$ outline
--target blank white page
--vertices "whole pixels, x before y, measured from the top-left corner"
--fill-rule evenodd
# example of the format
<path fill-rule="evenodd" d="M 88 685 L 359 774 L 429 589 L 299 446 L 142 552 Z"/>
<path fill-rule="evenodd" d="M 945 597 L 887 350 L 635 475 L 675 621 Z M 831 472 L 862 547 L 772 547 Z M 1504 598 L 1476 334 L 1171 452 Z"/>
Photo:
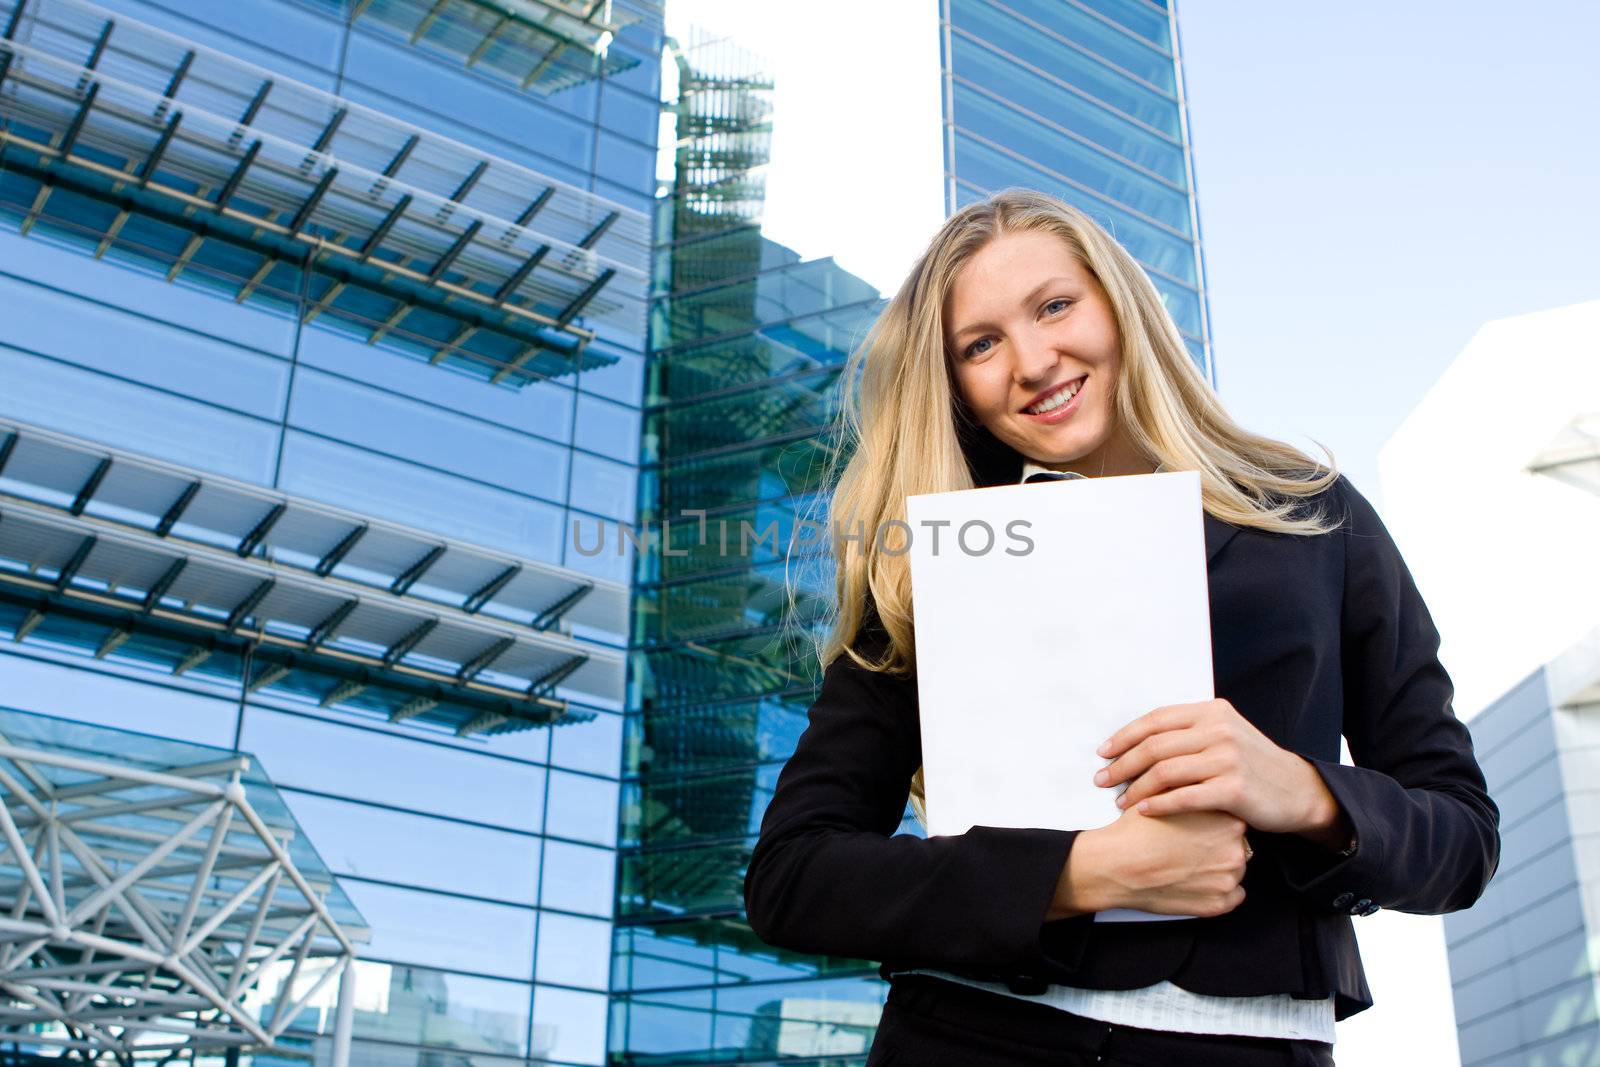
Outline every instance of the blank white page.
<path fill-rule="evenodd" d="M 1100 827 L 1118 819 L 1117 789 L 1095 786 L 1092 775 L 1108 762 L 1094 750 L 1117 729 L 1158 706 L 1207 700 L 1214 696 L 1204 532 L 1198 472 L 1167 473 L 1055 481 L 911 496 L 907 500 L 926 807 L 930 835 L 958 835 L 976 825 L 1079 830 Z M 1120 909 L 1096 914 L 1100 921 L 1175 917 Z"/>

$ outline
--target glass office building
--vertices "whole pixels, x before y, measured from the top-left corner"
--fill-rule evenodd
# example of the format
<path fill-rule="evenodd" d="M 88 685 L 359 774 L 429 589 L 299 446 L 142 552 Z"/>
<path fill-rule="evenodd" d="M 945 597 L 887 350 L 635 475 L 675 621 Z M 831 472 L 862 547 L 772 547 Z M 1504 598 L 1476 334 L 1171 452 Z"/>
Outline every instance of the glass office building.
<path fill-rule="evenodd" d="M 941 0 L 946 206 L 951 211 L 998 189 L 1016 185 L 1051 192 L 1094 217 L 1141 262 L 1172 314 L 1196 363 L 1215 386 L 1199 225 L 1176 16 L 1167 0 Z"/>
<path fill-rule="evenodd" d="M 677 89 L 671 106 L 676 142 L 674 176 L 661 201 L 652 308 L 641 517 L 666 532 L 640 559 L 635 593 L 629 729 L 625 763 L 612 1046 L 622 1063 L 764 1062 L 778 1056 L 861 1055 L 878 1017 L 881 985 L 870 963 L 792 958 L 758 942 L 742 919 L 743 873 L 771 787 L 804 722 L 816 685 L 815 655 L 797 630 L 784 630 L 786 551 L 799 542 L 795 526 L 815 502 L 828 446 L 822 434 L 835 414 L 840 364 L 883 305 L 878 292 L 828 259 L 807 261 L 761 234 L 770 131 L 770 83 L 756 60 L 725 41 L 668 47 Z M 830 591 L 814 582 L 799 585 L 799 624 L 816 617 Z"/>
<path fill-rule="evenodd" d="M 1600 849 L 1596 849 L 1594 785 L 1600 766 L 1600 636 L 1592 635 L 1535 671 L 1471 719 L 1469 726 L 1491 792 L 1500 808 L 1504 848 L 1498 871 L 1473 909 L 1443 916 L 1461 1065 L 1479 1067 L 1584 1062 L 1592 1057 L 1600 1031 L 1600 1005 L 1596 1001 L 1597 964 L 1593 951 L 1600 922 Z"/>
<path fill-rule="evenodd" d="M 253 754 L 371 932 L 356 972 L 353 1064 L 600 1064 L 605 1058 L 631 553 L 581 554 L 568 534 L 574 522 L 631 521 L 635 514 L 662 14 L 649 0 L 231 0 L 0 0 L 0 706 Z M 268 1062 L 329 1062 L 327 1005 L 300 1013 Z"/>

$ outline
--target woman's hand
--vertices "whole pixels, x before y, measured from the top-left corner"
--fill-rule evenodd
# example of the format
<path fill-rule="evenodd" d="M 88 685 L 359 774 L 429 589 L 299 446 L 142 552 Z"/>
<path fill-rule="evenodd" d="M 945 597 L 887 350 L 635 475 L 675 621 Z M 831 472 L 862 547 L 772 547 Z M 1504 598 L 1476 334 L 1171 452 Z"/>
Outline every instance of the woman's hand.
<path fill-rule="evenodd" d="M 1117 802 L 1120 807 L 1153 816 L 1202 811 L 1228 812 L 1261 831 L 1295 833 L 1320 841 L 1332 842 L 1346 823 L 1334 797 L 1309 761 L 1276 745 L 1249 722 L 1225 698 L 1158 708 L 1120 728 L 1098 751 L 1114 761 L 1095 776 L 1096 783 L 1109 788 L 1126 781 L 1131 783 Z"/>
<path fill-rule="evenodd" d="M 1242 904 L 1245 894 L 1240 885 L 1246 868 L 1245 822 L 1224 812 L 1204 811 L 1152 818 L 1129 808 L 1112 824 L 1078 834 L 1058 882 L 1048 919 L 1122 907 L 1163 914 L 1210 917 L 1227 913 Z"/>

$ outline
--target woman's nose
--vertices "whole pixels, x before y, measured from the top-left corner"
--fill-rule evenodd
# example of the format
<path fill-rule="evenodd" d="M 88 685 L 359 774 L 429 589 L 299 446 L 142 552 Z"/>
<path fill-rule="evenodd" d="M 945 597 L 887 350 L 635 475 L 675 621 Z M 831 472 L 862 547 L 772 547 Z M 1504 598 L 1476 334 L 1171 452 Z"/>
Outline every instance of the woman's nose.
<path fill-rule="evenodd" d="M 1019 382 L 1028 383 L 1036 382 L 1047 376 L 1058 360 L 1058 356 L 1053 347 L 1040 338 L 1024 338 L 1014 345 L 1015 359 L 1013 368 L 1015 376 Z"/>

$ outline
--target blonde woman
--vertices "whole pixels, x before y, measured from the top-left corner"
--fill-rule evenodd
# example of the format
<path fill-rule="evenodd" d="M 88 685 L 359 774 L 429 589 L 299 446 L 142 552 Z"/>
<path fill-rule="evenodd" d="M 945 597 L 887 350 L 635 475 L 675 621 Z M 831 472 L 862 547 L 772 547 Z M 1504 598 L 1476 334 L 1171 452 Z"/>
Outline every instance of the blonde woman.
<path fill-rule="evenodd" d="M 1151 709 L 1107 739 L 1101 786 L 1127 784 L 1122 815 L 1108 825 L 1071 830 L 977 826 L 962 835 L 895 835 L 908 797 L 925 824 L 908 556 L 888 538 L 834 539 L 838 617 L 821 654 L 822 689 L 766 812 L 744 884 L 749 924 L 766 943 L 799 951 L 880 961 L 891 988 L 866 1064 L 1331 1064 L 1335 1022 L 1371 1006 L 1351 920 L 1383 908 L 1437 914 L 1471 906 L 1499 863 L 1498 817 L 1437 656 L 1438 634 L 1397 550 L 1368 501 L 1335 469 L 1236 425 L 1193 363 L 1150 281 L 1129 254 L 1086 215 L 1045 194 L 1011 189 L 958 211 L 939 231 L 846 369 L 844 453 L 829 520 L 836 534 L 904 522 L 907 495 L 1059 477 L 1198 471 L 1202 485 L 1216 700 Z M 1192 917 L 1180 921 L 1094 923 L 1094 912 L 1121 907 Z M 1052 663 L 998 662 L 987 670 L 1094 670 L 1065 647 Z M 1039 611 L 1073 611 L 1070 574 L 1040 597 Z M 1341 733 L 1356 765 L 1339 764 Z"/>

